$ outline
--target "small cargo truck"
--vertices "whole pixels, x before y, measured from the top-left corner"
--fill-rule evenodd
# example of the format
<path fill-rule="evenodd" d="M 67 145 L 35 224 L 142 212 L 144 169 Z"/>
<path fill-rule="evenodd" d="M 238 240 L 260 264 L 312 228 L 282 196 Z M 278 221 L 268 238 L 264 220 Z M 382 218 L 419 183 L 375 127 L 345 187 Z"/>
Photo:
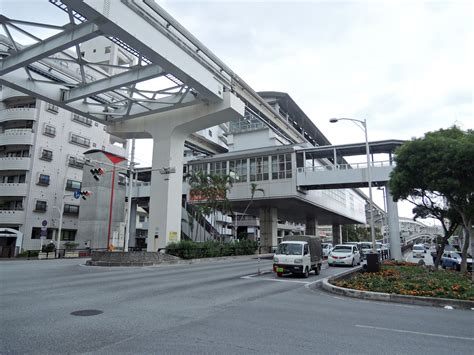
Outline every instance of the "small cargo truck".
<path fill-rule="evenodd" d="M 306 279 L 309 275 L 309 272 L 314 270 L 316 275 L 319 275 L 322 263 L 322 253 L 321 240 L 318 236 L 300 235 L 293 235 L 289 236 L 285 236 L 275 252 L 273 260 L 273 270 L 279 278 L 285 273 L 289 273 L 303 275 Z"/>

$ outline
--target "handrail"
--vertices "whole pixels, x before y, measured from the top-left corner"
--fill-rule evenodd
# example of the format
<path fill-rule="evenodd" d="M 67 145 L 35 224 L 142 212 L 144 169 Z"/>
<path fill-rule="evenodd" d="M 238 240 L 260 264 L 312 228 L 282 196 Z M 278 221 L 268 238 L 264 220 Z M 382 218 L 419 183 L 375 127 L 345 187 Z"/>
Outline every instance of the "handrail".
<path fill-rule="evenodd" d="M 297 168 L 297 172 L 301 173 L 304 172 L 328 171 L 339 170 L 366 169 L 368 165 L 365 161 L 361 163 L 343 164 L 331 165 L 319 166 L 301 167 Z M 384 167 L 393 166 L 395 165 L 394 161 L 386 160 L 381 161 L 377 161 L 373 162 L 370 166 L 371 168 Z"/>

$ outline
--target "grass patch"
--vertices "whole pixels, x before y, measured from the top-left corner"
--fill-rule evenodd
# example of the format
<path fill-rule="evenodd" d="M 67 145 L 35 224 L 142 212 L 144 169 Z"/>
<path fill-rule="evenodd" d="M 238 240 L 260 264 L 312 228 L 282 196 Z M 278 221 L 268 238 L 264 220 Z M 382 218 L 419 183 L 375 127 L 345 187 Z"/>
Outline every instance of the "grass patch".
<path fill-rule="evenodd" d="M 425 267 L 416 264 L 404 262 L 393 262 L 389 261 L 382 264 L 380 272 L 374 273 L 363 272 L 355 274 L 352 278 L 339 280 L 332 280 L 331 283 L 337 286 L 359 290 L 416 296 L 447 298 L 465 300 L 474 300 L 474 288 L 471 282 L 471 276 L 467 273 L 463 274 L 459 272 L 448 270 L 442 270 L 432 271 Z"/>

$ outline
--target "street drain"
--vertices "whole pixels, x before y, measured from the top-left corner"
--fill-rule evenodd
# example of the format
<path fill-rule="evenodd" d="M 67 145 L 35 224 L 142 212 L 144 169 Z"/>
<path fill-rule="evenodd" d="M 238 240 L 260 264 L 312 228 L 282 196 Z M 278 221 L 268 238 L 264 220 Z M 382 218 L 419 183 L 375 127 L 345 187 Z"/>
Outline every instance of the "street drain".
<path fill-rule="evenodd" d="M 103 311 L 91 309 L 87 309 L 89 310 L 80 310 L 71 312 L 70 314 L 76 316 L 93 316 L 104 313 L 103 312 Z"/>

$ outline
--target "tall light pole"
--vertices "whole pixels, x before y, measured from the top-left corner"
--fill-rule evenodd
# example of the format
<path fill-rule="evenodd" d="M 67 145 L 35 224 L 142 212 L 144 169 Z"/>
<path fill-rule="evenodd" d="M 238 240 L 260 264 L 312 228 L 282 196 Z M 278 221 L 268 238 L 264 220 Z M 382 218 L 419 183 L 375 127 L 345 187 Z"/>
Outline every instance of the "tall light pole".
<path fill-rule="evenodd" d="M 335 123 L 339 121 L 345 120 L 354 122 L 356 125 L 364 131 L 365 135 L 366 154 L 367 160 L 367 176 L 369 192 L 370 216 L 370 224 L 372 247 L 372 252 L 377 253 L 375 237 L 375 233 L 373 211 L 373 203 L 372 190 L 371 169 L 370 154 L 368 140 L 367 126 L 366 119 L 362 120 L 350 118 L 332 118 L 329 120 L 331 123 Z"/>

